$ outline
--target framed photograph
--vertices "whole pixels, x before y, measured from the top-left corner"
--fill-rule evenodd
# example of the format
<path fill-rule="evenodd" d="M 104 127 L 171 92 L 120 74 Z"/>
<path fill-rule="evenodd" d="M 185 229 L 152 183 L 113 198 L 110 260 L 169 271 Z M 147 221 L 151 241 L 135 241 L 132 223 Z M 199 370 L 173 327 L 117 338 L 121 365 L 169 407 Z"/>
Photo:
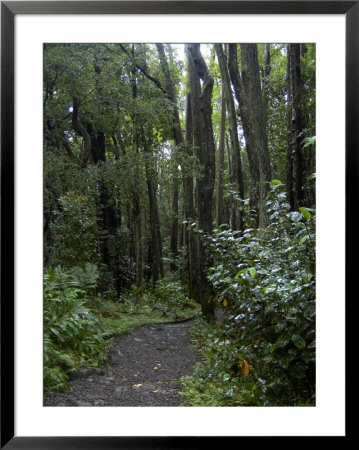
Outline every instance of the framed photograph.
<path fill-rule="evenodd" d="M 349 263 L 357 238 L 347 211 L 358 202 L 359 8 L 358 1 L 130 1 L 2 1 L 1 11 L 1 448 L 200 448 L 229 438 L 262 437 L 346 437 L 346 336 L 345 297 L 355 270 Z M 201 314 L 217 333 L 203 332 L 211 342 L 205 368 L 199 356 L 195 379 L 185 371 L 185 349 L 191 348 L 187 325 Z M 126 331 L 129 340 L 102 360 L 106 341 Z M 118 323 L 126 316 L 149 332 L 151 337 L 131 333 L 134 326 L 124 330 Z M 141 360 L 150 376 L 146 382 L 128 365 L 119 364 L 125 354 L 134 366 Z M 91 392 L 95 378 L 99 380 L 104 395 Z M 171 349 L 171 360 L 162 360 L 160 355 Z M 180 375 L 184 392 L 178 397 Z M 117 362 L 111 371 L 108 360 Z"/>

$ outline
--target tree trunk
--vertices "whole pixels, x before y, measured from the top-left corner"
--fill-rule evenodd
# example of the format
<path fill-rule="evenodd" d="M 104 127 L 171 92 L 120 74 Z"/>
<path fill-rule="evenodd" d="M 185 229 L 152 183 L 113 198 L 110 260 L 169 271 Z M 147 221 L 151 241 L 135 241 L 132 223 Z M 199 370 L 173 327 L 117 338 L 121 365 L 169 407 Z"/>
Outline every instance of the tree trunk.
<path fill-rule="evenodd" d="M 271 45 L 266 43 L 265 48 L 265 64 L 264 71 L 263 90 L 262 94 L 263 98 L 264 119 L 265 121 L 267 134 L 268 136 L 268 88 L 269 78 L 271 71 L 271 57 L 270 53 L 271 49 Z"/>
<path fill-rule="evenodd" d="M 166 91 L 173 104 L 173 135 L 176 148 L 173 149 L 172 158 L 173 181 L 172 190 L 172 212 L 171 229 L 170 248 L 172 260 L 170 266 L 170 271 L 175 271 L 177 267 L 175 260 L 178 255 L 178 199 L 179 195 L 178 186 L 178 147 L 183 145 L 184 139 L 181 128 L 177 102 L 171 75 L 168 64 L 163 44 L 156 44 L 163 72 L 165 76 L 166 84 Z"/>
<path fill-rule="evenodd" d="M 266 199 L 269 188 L 269 183 L 271 180 L 271 173 L 270 160 L 267 142 L 266 128 L 263 102 L 260 85 L 257 44 L 241 44 L 242 77 L 245 94 L 244 99 L 247 104 L 246 108 L 249 113 L 250 128 L 247 131 L 248 139 L 252 141 L 251 150 L 257 153 L 257 157 L 259 164 L 259 202 L 258 206 L 259 220 L 259 227 L 266 227 L 268 220 L 266 209 Z"/>
<path fill-rule="evenodd" d="M 199 245 L 197 236 L 194 233 L 186 231 L 187 256 L 188 260 L 188 274 L 190 293 L 190 297 L 199 302 L 200 302 L 199 264 Z M 196 215 L 194 201 L 194 186 L 193 177 L 187 165 L 186 158 L 182 164 L 183 178 L 184 203 L 185 217 L 186 221 L 196 221 Z M 191 100 L 190 94 L 187 95 L 186 110 L 186 136 L 185 151 L 188 157 L 193 156 L 193 124 Z"/>
<path fill-rule="evenodd" d="M 137 163 L 137 167 L 135 173 L 136 180 L 135 181 L 135 186 L 132 193 L 133 201 L 132 215 L 134 223 L 135 252 L 136 270 L 136 282 L 140 289 L 143 285 L 144 265 L 143 238 L 143 229 L 141 209 L 141 198 L 137 188 L 140 184 L 139 176 L 140 166 L 138 162 L 139 146 L 139 137 L 137 119 L 137 87 L 136 74 L 135 49 L 134 43 L 132 45 L 132 49 L 131 53 L 132 59 L 131 79 L 132 89 L 132 100 L 133 104 L 132 108 L 133 148 Z"/>
<path fill-rule="evenodd" d="M 246 151 L 248 159 L 250 178 L 250 200 L 251 206 L 257 209 L 259 202 L 259 179 L 260 181 L 258 155 L 252 148 L 252 142 L 250 138 L 250 129 L 251 127 L 248 106 L 248 102 L 245 101 L 245 93 L 242 79 L 240 78 L 237 54 L 237 44 L 228 44 L 228 67 L 236 98 L 239 104 L 240 114 L 246 142 Z"/>
<path fill-rule="evenodd" d="M 149 216 L 151 235 L 151 249 L 152 281 L 154 286 L 157 281 L 163 277 L 162 243 L 161 242 L 160 225 L 157 198 L 157 176 L 153 161 L 151 148 L 146 138 L 143 137 L 145 154 L 145 166 L 149 200 Z"/>
<path fill-rule="evenodd" d="M 143 230 L 140 198 L 137 192 L 133 192 L 132 205 L 132 218 L 134 225 L 134 246 L 135 254 L 136 276 L 136 282 L 137 286 L 141 288 L 143 285 L 144 258 L 143 251 L 143 236 L 142 228 Z"/>
<path fill-rule="evenodd" d="M 232 164 L 231 181 L 234 185 L 236 191 L 243 200 L 244 192 L 242 168 L 239 142 L 238 135 L 236 114 L 234 100 L 231 88 L 226 57 L 221 44 L 215 44 L 215 47 L 219 64 L 228 113 L 229 129 L 232 152 Z M 232 203 L 231 222 L 231 229 L 241 229 L 241 219 L 238 206 L 236 202 Z"/>
<path fill-rule="evenodd" d="M 246 143 L 251 179 L 251 203 L 258 211 L 258 226 L 265 227 L 268 221 L 265 204 L 271 178 L 271 171 L 266 132 L 263 102 L 260 83 L 257 47 L 257 44 L 240 44 L 241 52 L 242 75 L 239 77 L 237 57 L 237 44 L 229 44 L 229 66 L 232 82 L 235 89 L 236 97 L 239 103 L 242 122 Z"/>
<path fill-rule="evenodd" d="M 87 125 L 87 131 L 90 137 L 91 141 L 91 153 L 94 164 L 98 164 L 99 161 L 105 162 L 106 160 L 105 143 L 105 134 L 101 131 L 99 131 L 95 132 L 91 123 Z"/>
<path fill-rule="evenodd" d="M 192 110 L 194 143 L 197 150 L 197 156 L 204 169 L 204 173 L 202 177 L 197 180 L 197 195 L 199 228 L 209 235 L 212 231 L 212 208 L 215 173 L 215 151 L 212 124 L 212 110 L 211 101 L 214 81 L 205 63 L 200 51 L 200 44 L 188 44 L 187 50 Z M 200 300 L 202 307 L 202 312 L 205 317 L 210 318 L 214 317 L 214 307 L 212 299 L 213 294 L 212 287 L 207 278 L 208 269 L 213 263 L 212 256 L 206 246 L 200 241 L 200 250 L 199 254 L 200 262 Z M 203 87 L 201 87 L 200 79 L 203 81 Z"/>
<path fill-rule="evenodd" d="M 224 173 L 223 175 L 224 167 L 224 159 L 225 137 L 226 113 L 226 105 L 224 92 L 224 88 L 222 85 L 221 100 L 221 113 L 220 132 L 218 148 L 218 164 L 217 187 L 216 210 L 216 214 L 217 228 L 224 223 L 224 204 L 223 193 Z"/>
<path fill-rule="evenodd" d="M 79 105 L 77 97 L 73 97 L 72 125 L 74 130 L 82 136 L 83 140 L 83 148 L 81 164 L 81 168 L 86 168 L 89 158 L 91 154 L 92 143 L 91 142 L 91 138 L 87 131 L 86 127 L 82 123 L 78 116 L 78 109 Z"/>
<path fill-rule="evenodd" d="M 302 129 L 301 94 L 301 71 L 300 62 L 301 48 L 300 44 L 288 44 L 287 48 L 288 52 L 288 71 L 287 75 L 288 85 L 288 122 L 289 132 L 287 158 L 287 196 L 292 210 L 297 210 L 303 203 L 303 182 L 302 159 L 301 151 Z"/>

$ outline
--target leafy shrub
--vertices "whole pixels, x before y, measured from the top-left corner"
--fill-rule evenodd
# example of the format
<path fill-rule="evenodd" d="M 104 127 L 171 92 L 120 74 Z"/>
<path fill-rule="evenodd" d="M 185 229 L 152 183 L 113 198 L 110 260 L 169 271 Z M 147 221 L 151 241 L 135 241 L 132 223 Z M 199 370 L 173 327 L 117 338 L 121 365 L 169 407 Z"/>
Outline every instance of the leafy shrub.
<path fill-rule="evenodd" d="M 123 312 L 130 313 L 134 313 L 138 311 L 144 304 L 148 304 L 150 303 L 149 299 L 152 293 L 145 291 L 144 287 L 138 287 L 134 285 L 121 295 L 119 299 L 120 309 Z"/>
<path fill-rule="evenodd" d="M 92 198 L 70 192 L 59 198 L 60 210 L 53 213 L 57 216 L 54 221 L 50 226 L 53 239 L 53 246 L 51 258 L 51 264 L 54 266 L 61 265 L 68 268 L 75 266 L 82 265 L 87 262 L 97 263 L 99 259 L 98 242 L 98 233 L 95 202 Z"/>
<path fill-rule="evenodd" d="M 60 390 L 68 390 L 69 388 L 67 381 L 68 377 L 64 370 L 60 365 L 57 357 L 58 353 L 55 348 L 54 344 L 48 336 L 44 336 L 44 374 L 44 386 L 45 390 L 49 391 Z"/>
<path fill-rule="evenodd" d="M 82 267 L 76 266 L 70 269 L 70 273 L 72 277 L 74 285 L 86 291 L 93 290 L 96 288 L 99 277 L 99 273 L 97 265 L 87 262 Z"/>
<path fill-rule="evenodd" d="M 46 390 L 68 389 L 67 381 L 67 373 L 80 364 L 94 364 L 103 352 L 105 343 L 102 337 L 101 325 L 96 315 L 92 312 L 84 295 L 85 291 L 79 287 L 70 271 L 65 271 L 59 266 L 54 270 L 48 269 L 44 276 L 44 385 Z"/>
<path fill-rule="evenodd" d="M 221 304 L 223 313 L 221 335 L 218 341 L 207 342 L 206 346 L 212 346 L 214 358 L 208 358 L 210 372 L 215 377 L 212 368 L 218 369 L 222 376 L 228 376 L 228 383 L 235 387 L 244 378 L 240 372 L 244 360 L 249 364 L 249 371 L 253 379 L 242 389 L 242 401 L 250 405 L 291 405 L 303 402 L 313 402 L 315 391 L 315 222 L 314 211 L 301 207 L 299 211 L 291 212 L 287 203 L 283 184 L 274 180 L 267 204 L 271 224 L 266 229 L 246 228 L 242 234 L 228 230 L 218 229 L 214 235 L 205 237 L 215 257 L 216 264 L 211 268 L 209 276 Z"/>
<path fill-rule="evenodd" d="M 201 318 L 197 318 L 195 327 L 190 330 L 202 355 L 203 362 L 195 364 L 193 376 L 181 378 L 182 394 L 184 406 L 243 406 L 242 391 L 244 386 L 248 381 L 248 377 L 244 379 L 240 377 L 240 369 L 241 361 L 239 352 L 231 336 L 224 334 L 222 329 L 213 326 L 213 324 Z"/>
<path fill-rule="evenodd" d="M 271 223 L 266 229 L 246 229 L 241 237 L 235 237 L 231 231 L 220 232 L 212 239 L 212 248 L 216 253 L 217 263 L 211 270 L 210 278 L 221 299 L 225 299 L 230 309 L 226 317 L 226 332 L 239 342 L 236 346 L 241 357 L 249 362 L 257 380 L 256 391 L 260 403 L 267 404 L 292 404 L 299 399 L 310 399 L 314 393 L 315 387 L 315 222 L 313 211 L 302 208 L 298 211 L 290 212 L 281 182 L 272 182 L 272 190 L 267 202 L 268 211 Z"/>
<path fill-rule="evenodd" d="M 173 281 L 164 279 L 158 281 L 153 292 L 154 297 L 153 301 L 158 303 L 163 304 L 174 310 L 180 310 L 188 305 L 190 300 L 187 295 L 185 291 L 184 286 L 178 281 Z"/>
<path fill-rule="evenodd" d="M 166 278 L 157 282 L 154 288 L 146 290 L 144 286 L 140 287 L 134 286 L 122 295 L 119 300 L 120 308 L 122 312 L 129 313 L 139 313 L 143 312 L 143 308 L 151 308 L 160 311 L 164 314 L 170 314 L 170 317 L 194 317 L 199 309 L 199 305 L 191 300 L 187 295 L 185 287 L 178 281 L 174 281 Z"/>

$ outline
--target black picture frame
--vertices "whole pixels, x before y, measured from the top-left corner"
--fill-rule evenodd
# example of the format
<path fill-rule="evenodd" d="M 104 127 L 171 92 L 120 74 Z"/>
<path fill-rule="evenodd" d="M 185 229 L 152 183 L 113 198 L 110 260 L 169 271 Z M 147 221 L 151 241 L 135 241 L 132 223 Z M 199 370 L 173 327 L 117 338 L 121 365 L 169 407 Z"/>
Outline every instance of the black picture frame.
<path fill-rule="evenodd" d="M 1 235 L 1 397 L 1 435 L 0 448 L 13 449 L 82 449 L 183 448 L 202 448 L 217 444 L 219 439 L 226 445 L 226 438 L 208 437 L 78 437 L 27 437 L 14 435 L 15 410 L 14 401 L 14 261 L 14 120 L 15 116 L 14 103 L 14 19 L 17 14 L 266 14 L 338 14 L 345 15 L 346 21 L 346 191 L 346 292 L 350 292 L 350 285 L 355 279 L 354 273 L 355 267 L 349 263 L 354 257 L 358 240 L 355 220 L 350 219 L 350 210 L 358 204 L 359 94 L 358 86 L 359 74 L 359 1 L 220 1 L 134 1 L 1 1 L 1 209 L 0 213 Z"/>

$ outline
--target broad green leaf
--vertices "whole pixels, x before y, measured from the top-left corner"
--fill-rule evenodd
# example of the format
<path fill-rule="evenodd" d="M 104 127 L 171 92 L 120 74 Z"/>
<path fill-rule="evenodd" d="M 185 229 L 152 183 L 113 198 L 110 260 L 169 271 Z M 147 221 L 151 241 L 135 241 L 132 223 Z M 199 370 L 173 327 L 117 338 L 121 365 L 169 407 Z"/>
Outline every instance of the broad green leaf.
<path fill-rule="evenodd" d="M 282 185 L 283 184 L 280 180 L 274 179 L 275 180 L 271 180 L 269 184 L 270 184 L 271 187 L 278 185 Z"/>
<path fill-rule="evenodd" d="M 293 358 L 291 355 L 283 355 L 285 356 L 281 356 L 279 360 L 278 358 L 277 364 L 281 367 L 285 369 L 287 369 L 289 365 L 289 364 Z"/>
<path fill-rule="evenodd" d="M 312 137 L 307 137 L 301 142 L 302 144 L 302 149 L 306 149 L 305 148 L 315 144 L 316 142 L 316 136 L 310 136 Z"/>
<path fill-rule="evenodd" d="M 304 339 L 300 336 L 299 335 L 295 335 L 291 337 L 293 342 L 297 347 L 298 348 L 302 350 L 303 349 L 306 347 L 306 343 Z"/>
<path fill-rule="evenodd" d="M 311 216 L 310 212 L 304 207 L 300 207 L 299 210 L 303 215 L 307 221 L 310 220 Z"/>
<path fill-rule="evenodd" d="M 298 244 L 301 245 L 309 239 L 309 237 L 310 236 L 306 235 L 304 236 L 300 239 Z"/>
<path fill-rule="evenodd" d="M 252 278 L 255 278 L 256 276 L 256 269 L 254 267 L 250 267 L 252 268 L 249 268 L 249 272 Z"/>

